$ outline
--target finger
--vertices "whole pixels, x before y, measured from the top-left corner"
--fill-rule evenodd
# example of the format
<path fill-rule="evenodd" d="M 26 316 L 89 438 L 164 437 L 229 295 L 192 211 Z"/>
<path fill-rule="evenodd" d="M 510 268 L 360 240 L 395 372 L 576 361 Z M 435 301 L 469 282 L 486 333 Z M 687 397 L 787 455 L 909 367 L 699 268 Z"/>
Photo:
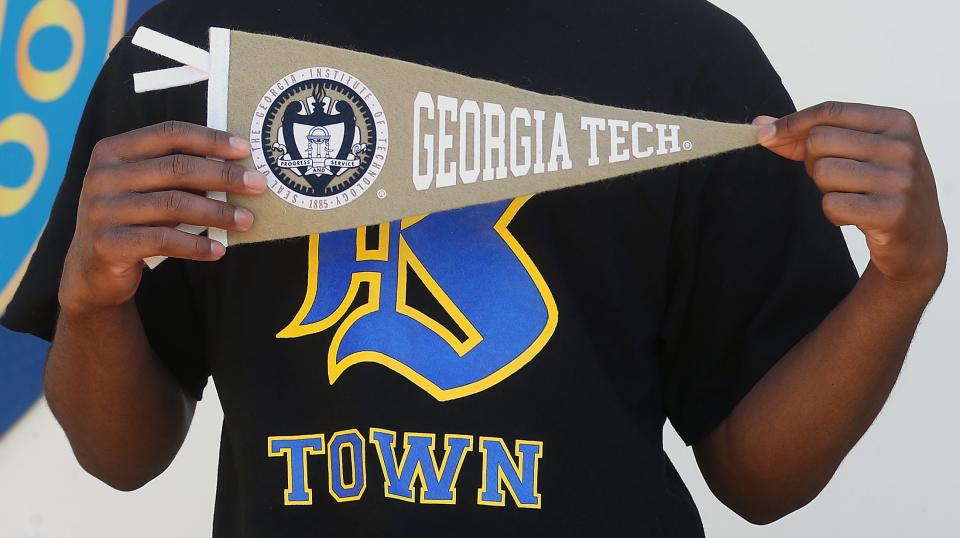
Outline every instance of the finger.
<path fill-rule="evenodd" d="M 108 259 L 132 262 L 155 256 L 163 256 L 200 261 L 212 261 L 221 258 L 225 252 L 225 246 L 204 236 L 188 234 L 173 228 L 163 227 L 123 226 L 109 229 L 94 243 L 98 254 Z"/>
<path fill-rule="evenodd" d="M 98 208 L 106 222 L 128 225 L 133 224 L 144 225 L 168 225 L 172 223 L 182 223 L 240 231 L 245 231 L 249 229 L 254 219 L 253 214 L 247 209 L 199 195 L 182 191 L 173 190 L 147 193 L 130 193 L 123 196 L 110 198 L 105 204 Z"/>
<path fill-rule="evenodd" d="M 888 221 L 889 215 L 893 209 L 885 197 L 880 196 L 841 192 L 832 192 L 824 195 L 822 202 L 823 214 L 836 226 L 854 225 L 864 228 L 875 228 L 882 227 L 884 223 Z"/>
<path fill-rule="evenodd" d="M 180 121 L 168 121 L 127 132 L 101 140 L 94 149 L 94 158 L 106 162 L 131 161 L 154 158 L 175 153 L 180 153 L 204 157 L 206 156 L 229 160 L 243 159 L 250 155 L 250 144 L 245 140 L 226 132 Z"/>
<path fill-rule="evenodd" d="M 146 192 L 164 190 L 185 190 L 229 192 L 246 195 L 259 194 L 266 189 L 266 178 L 258 172 L 233 163 L 217 161 L 189 155 L 175 154 L 162 157 L 129 163 L 103 166 L 89 173 L 86 180 L 92 191 L 115 191 L 119 189 L 137 192 Z"/>
<path fill-rule="evenodd" d="M 804 141 L 805 155 L 806 160 L 818 159 L 825 157 L 836 157 L 866 161 L 882 155 L 886 149 L 884 136 L 842 128 L 827 126 L 818 126 L 811 129 Z"/>
<path fill-rule="evenodd" d="M 809 174 L 822 193 L 842 192 L 866 194 L 880 191 L 884 188 L 885 180 L 890 174 L 890 170 L 871 163 L 864 163 L 856 160 L 833 157 L 828 157 L 815 160 L 810 168 Z"/>
<path fill-rule="evenodd" d="M 802 110 L 779 119 L 774 123 L 764 126 L 758 133 L 758 142 L 766 147 L 777 147 L 806 138 L 807 133 L 813 128 L 820 125 L 838 127 L 878 134 L 902 126 L 904 111 L 891 108 L 860 104 L 835 102 L 830 101 Z"/>

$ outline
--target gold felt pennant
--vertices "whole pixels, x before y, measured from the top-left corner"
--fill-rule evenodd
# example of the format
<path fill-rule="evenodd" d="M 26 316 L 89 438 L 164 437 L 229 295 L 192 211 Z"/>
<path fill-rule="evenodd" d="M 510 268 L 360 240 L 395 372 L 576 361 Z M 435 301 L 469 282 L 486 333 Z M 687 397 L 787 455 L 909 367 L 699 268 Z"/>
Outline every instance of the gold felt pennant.
<path fill-rule="evenodd" d="M 248 136 L 254 150 L 248 165 L 267 175 L 270 192 L 254 198 L 230 194 L 225 199 L 251 209 L 257 217 L 247 232 L 228 232 L 228 244 L 251 243 L 352 228 L 568 187 L 688 161 L 755 145 L 757 128 L 749 125 L 723 123 L 673 115 L 612 107 L 537 93 L 420 65 L 339 48 L 275 37 L 213 28 L 209 63 L 157 42 L 171 38 L 140 39 L 140 45 L 183 62 L 188 71 L 165 86 L 157 72 L 140 74 L 145 91 L 198 81 L 197 69 L 209 71 L 208 125 Z"/>

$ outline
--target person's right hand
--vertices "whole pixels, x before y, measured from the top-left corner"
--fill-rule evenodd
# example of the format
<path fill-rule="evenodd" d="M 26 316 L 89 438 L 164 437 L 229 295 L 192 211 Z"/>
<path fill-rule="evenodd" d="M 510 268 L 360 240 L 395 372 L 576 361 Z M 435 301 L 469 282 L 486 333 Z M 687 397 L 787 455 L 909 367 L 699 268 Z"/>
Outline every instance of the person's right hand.
<path fill-rule="evenodd" d="M 225 246 L 216 241 L 177 230 L 175 225 L 182 223 L 240 231 L 248 230 L 254 218 L 250 210 L 204 197 L 202 191 L 223 191 L 247 195 L 260 194 L 266 189 L 266 178 L 259 173 L 228 161 L 247 158 L 251 152 L 249 142 L 228 133 L 188 123 L 170 121 L 100 140 L 93 150 L 79 201 L 75 234 L 66 256 L 59 294 L 61 309 L 78 312 L 119 305 L 131 299 L 138 288 L 144 267 L 143 258 L 161 256 L 203 261 L 216 261 L 225 254 Z M 213 161 L 208 155 L 228 162 Z"/>

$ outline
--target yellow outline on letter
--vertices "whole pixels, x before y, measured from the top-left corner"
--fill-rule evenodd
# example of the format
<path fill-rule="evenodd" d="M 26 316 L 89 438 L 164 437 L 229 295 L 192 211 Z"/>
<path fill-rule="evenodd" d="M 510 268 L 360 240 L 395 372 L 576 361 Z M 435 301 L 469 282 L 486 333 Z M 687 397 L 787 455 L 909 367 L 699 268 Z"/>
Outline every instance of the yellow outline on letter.
<path fill-rule="evenodd" d="M 509 205 L 493 227 L 524 267 L 538 290 L 547 310 L 547 319 L 541 332 L 523 352 L 496 371 L 481 380 L 451 389 L 443 389 L 408 366 L 394 358 L 379 352 L 367 350 L 354 353 L 345 357 L 338 363 L 336 357 L 342 339 L 353 324 L 364 315 L 378 310 L 380 306 L 380 291 L 381 273 L 363 272 L 354 273 L 346 296 L 334 313 L 318 322 L 302 325 L 314 302 L 317 291 L 317 280 L 319 273 L 319 235 L 311 234 L 309 245 L 307 294 L 301 307 L 290 324 L 277 334 L 277 338 L 292 338 L 321 332 L 335 325 L 343 315 L 347 315 L 334 335 L 328 350 L 328 376 L 331 386 L 348 367 L 364 362 L 381 364 L 406 378 L 428 393 L 439 401 L 447 401 L 475 394 L 493 386 L 507 378 L 531 361 L 543 348 L 555 332 L 558 319 L 558 312 L 555 300 L 546 282 L 532 260 L 509 230 L 509 225 L 519 210 L 531 197 L 527 196 L 514 199 Z M 365 281 L 370 283 L 370 297 L 366 303 L 347 314 L 348 309 L 355 299 L 360 283 Z M 424 217 L 415 217 L 401 221 L 401 228 L 412 225 Z"/>
<path fill-rule="evenodd" d="M 439 285 L 408 245 L 401 235 L 399 240 L 398 259 L 396 312 L 414 319 L 432 331 L 445 341 L 460 357 L 464 356 L 483 340 L 482 336 L 479 332 Z M 447 314 L 465 334 L 467 338 L 462 342 L 448 329 L 440 323 L 407 303 L 406 298 L 408 270 L 412 270 L 420 279 L 433 297 L 441 306 Z"/>

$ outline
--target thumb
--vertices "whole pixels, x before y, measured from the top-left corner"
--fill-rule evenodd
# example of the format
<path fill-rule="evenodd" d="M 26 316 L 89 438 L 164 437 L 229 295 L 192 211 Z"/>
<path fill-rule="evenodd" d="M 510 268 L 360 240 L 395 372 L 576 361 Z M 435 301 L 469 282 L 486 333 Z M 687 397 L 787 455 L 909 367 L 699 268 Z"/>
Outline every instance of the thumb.
<path fill-rule="evenodd" d="M 762 145 L 766 142 L 775 138 L 777 130 L 776 125 L 778 118 L 762 115 L 755 118 L 752 123 L 753 125 L 761 127 L 758 131 L 757 136 L 758 142 Z"/>
<path fill-rule="evenodd" d="M 785 130 L 784 127 L 789 127 L 789 117 L 783 119 L 763 115 L 755 118 L 752 123 L 760 127 L 757 132 L 757 140 L 758 144 L 783 157 L 793 160 L 800 160 L 804 158 L 805 149 L 803 141 L 783 136 Z"/>

